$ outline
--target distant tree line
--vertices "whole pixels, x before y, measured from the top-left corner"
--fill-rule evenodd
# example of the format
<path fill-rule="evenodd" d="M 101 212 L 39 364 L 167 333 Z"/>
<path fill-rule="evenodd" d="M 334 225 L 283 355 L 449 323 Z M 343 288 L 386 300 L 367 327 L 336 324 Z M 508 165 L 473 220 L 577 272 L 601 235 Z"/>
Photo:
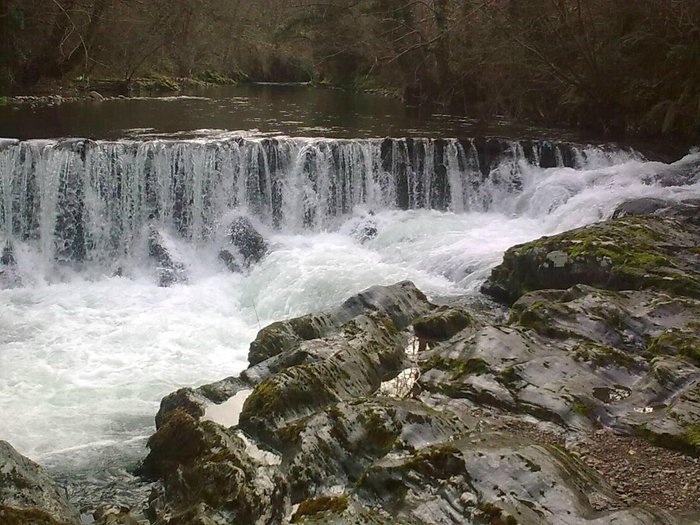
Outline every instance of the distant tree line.
<path fill-rule="evenodd" d="M 271 81 L 313 80 L 352 88 L 393 88 L 410 104 L 437 107 L 481 117 L 497 115 L 589 128 L 605 132 L 693 137 L 700 134 L 700 0 L 0 0 L 0 91 L 25 91 L 51 79 L 112 77 L 128 82 L 140 76 L 158 74 L 176 77 L 231 78 L 238 80 Z"/>

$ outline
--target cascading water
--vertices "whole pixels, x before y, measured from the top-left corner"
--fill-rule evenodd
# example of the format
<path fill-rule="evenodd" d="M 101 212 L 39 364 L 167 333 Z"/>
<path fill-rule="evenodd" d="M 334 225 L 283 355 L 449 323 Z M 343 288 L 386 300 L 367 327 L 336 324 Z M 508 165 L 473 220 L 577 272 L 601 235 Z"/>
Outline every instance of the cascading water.
<path fill-rule="evenodd" d="M 0 145 L 0 196 L 3 237 L 32 245 L 45 262 L 84 263 L 105 267 L 121 259 L 133 259 L 138 253 L 145 223 L 152 223 L 197 246 L 216 241 L 227 218 L 233 212 L 249 214 L 268 226 L 283 232 L 321 231 L 336 228 L 341 221 L 359 207 L 377 212 L 394 209 L 429 209 L 459 212 L 486 212 L 497 206 L 495 202 L 518 192 L 523 184 L 520 165 L 545 167 L 585 165 L 587 157 L 597 154 L 610 163 L 611 153 L 543 142 L 473 141 L 414 139 L 396 140 L 250 139 L 232 138 L 223 140 L 115 142 L 94 142 L 85 140 L 6 142 Z"/>
<path fill-rule="evenodd" d="M 393 139 L 334 140 L 330 139 L 223 137 L 181 141 L 1 141 L 0 146 L 0 247 L 10 244 L 22 286 L 0 291 L 0 436 L 34 459 L 63 470 L 130 463 L 141 456 L 161 396 L 179 387 L 217 380 L 246 366 L 247 347 L 261 324 L 327 307 L 368 286 L 410 279 L 433 296 L 471 294 L 510 245 L 609 217 L 617 204 L 626 198 L 650 196 L 677 199 L 700 195 L 700 181 L 680 186 L 655 184 L 655 174 L 700 163 L 700 154 L 692 154 L 672 166 L 645 161 L 634 152 L 538 141 Z M 269 255 L 245 273 L 231 274 L 217 257 L 232 217 L 247 214 L 270 242 Z M 157 287 L 150 270 L 146 237 L 149 228 L 156 228 L 189 275 L 188 282 L 167 288 Z M 357 235 L 369 221 L 378 234 L 370 240 Z"/>

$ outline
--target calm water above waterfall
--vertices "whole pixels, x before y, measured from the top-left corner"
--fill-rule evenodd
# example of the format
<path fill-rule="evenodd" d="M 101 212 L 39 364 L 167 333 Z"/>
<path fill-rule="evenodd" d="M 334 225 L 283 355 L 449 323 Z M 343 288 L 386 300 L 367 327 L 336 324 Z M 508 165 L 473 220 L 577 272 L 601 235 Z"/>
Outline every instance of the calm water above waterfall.
<path fill-rule="evenodd" d="M 478 285 L 510 245 L 610 217 L 617 204 L 630 197 L 649 196 L 676 199 L 700 195 L 700 184 L 661 187 L 653 182 L 654 174 L 700 161 L 696 152 L 673 166 L 647 161 L 635 152 L 620 148 L 569 144 L 532 135 L 533 140 L 467 139 L 468 122 L 444 116 L 418 121 L 391 99 L 294 88 L 272 96 L 269 87 L 255 87 L 221 98 L 111 101 L 18 111 L 0 107 L 0 134 L 17 140 L 0 141 L 0 248 L 11 246 L 19 285 L 0 290 L 0 435 L 30 457 L 62 471 L 133 465 L 142 456 L 161 396 L 180 387 L 216 380 L 239 371 L 247 365 L 247 348 L 260 326 L 277 319 L 326 308 L 369 286 L 410 279 L 432 296 L 477 296 Z M 218 257 L 232 218 L 246 214 L 269 242 L 269 255 L 243 273 L 231 273 Z M 155 230 L 188 279 L 170 287 L 158 287 L 147 235 Z M 64 136 L 82 136 L 100 140 L 57 140 Z M 362 235 L 369 225 L 377 236 Z"/>
<path fill-rule="evenodd" d="M 376 137 L 467 137 L 477 135 L 526 136 L 552 139 L 555 134 L 559 139 L 571 136 L 560 130 L 554 132 L 515 125 L 507 122 L 479 126 L 473 119 L 439 114 L 433 115 L 404 106 L 400 100 L 374 94 L 357 94 L 334 89 L 322 89 L 301 85 L 254 85 L 224 86 L 188 91 L 186 96 L 165 96 L 154 98 L 111 99 L 101 102 L 90 101 L 72 102 L 56 106 L 31 108 L 27 106 L 16 108 L 0 105 L 0 136 L 24 139 L 36 138 L 81 137 L 112 139 L 158 135 L 174 135 L 184 138 L 204 134 L 211 134 L 212 130 L 239 132 L 252 136 L 286 135 L 300 137 L 363 138 Z"/>

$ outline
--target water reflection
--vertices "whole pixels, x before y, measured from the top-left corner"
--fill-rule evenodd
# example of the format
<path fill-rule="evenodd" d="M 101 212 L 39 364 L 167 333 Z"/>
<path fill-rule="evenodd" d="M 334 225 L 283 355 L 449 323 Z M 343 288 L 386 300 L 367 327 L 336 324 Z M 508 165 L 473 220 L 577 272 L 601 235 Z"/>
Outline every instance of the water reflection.
<path fill-rule="evenodd" d="M 197 136 L 196 130 L 238 131 L 256 135 L 321 136 L 339 138 L 359 138 L 397 136 L 461 137 L 482 134 L 512 136 L 516 135 L 565 137 L 563 132 L 528 128 L 503 122 L 480 125 L 473 119 L 441 114 L 430 114 L 406 107 L 400 100 L 375 94 L 365 94 L 301 85 L 282 85 L 254 84 L 241 86 L 219 86 L 190 91 L 184 96 L 117 98 L 99 102 L 91 101 L 68 102 L 57 106 L 21 107 L 0 106 L 0 136 L 23 139 L 34 138 L 83 137 L 98 139 L 115 139 L 127 137 L 173 135 Z"/>

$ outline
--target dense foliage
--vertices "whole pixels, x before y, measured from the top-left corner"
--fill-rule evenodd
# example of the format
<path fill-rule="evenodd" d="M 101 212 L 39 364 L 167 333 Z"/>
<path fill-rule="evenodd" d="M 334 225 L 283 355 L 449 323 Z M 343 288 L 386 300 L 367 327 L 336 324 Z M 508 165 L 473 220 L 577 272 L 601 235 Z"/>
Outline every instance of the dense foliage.
<path fill-rule="evenodd" d="M 700 134 L 700 2 L 695 0 L 0 0 L 0 90 L 25 91 L 48 79 L 112 77 L 128 82 L 139 76 L 156 75 L 217 79 L 225 76 L 240 80 L 286 81 L 311 80 L 358 88 L 389 88 L 397 90 L 412 105 L 435 105 L 478 116 L 502 115 L 591 128 L 596 130 L 644 135 L 670 134 L 691 137 Z"/>

